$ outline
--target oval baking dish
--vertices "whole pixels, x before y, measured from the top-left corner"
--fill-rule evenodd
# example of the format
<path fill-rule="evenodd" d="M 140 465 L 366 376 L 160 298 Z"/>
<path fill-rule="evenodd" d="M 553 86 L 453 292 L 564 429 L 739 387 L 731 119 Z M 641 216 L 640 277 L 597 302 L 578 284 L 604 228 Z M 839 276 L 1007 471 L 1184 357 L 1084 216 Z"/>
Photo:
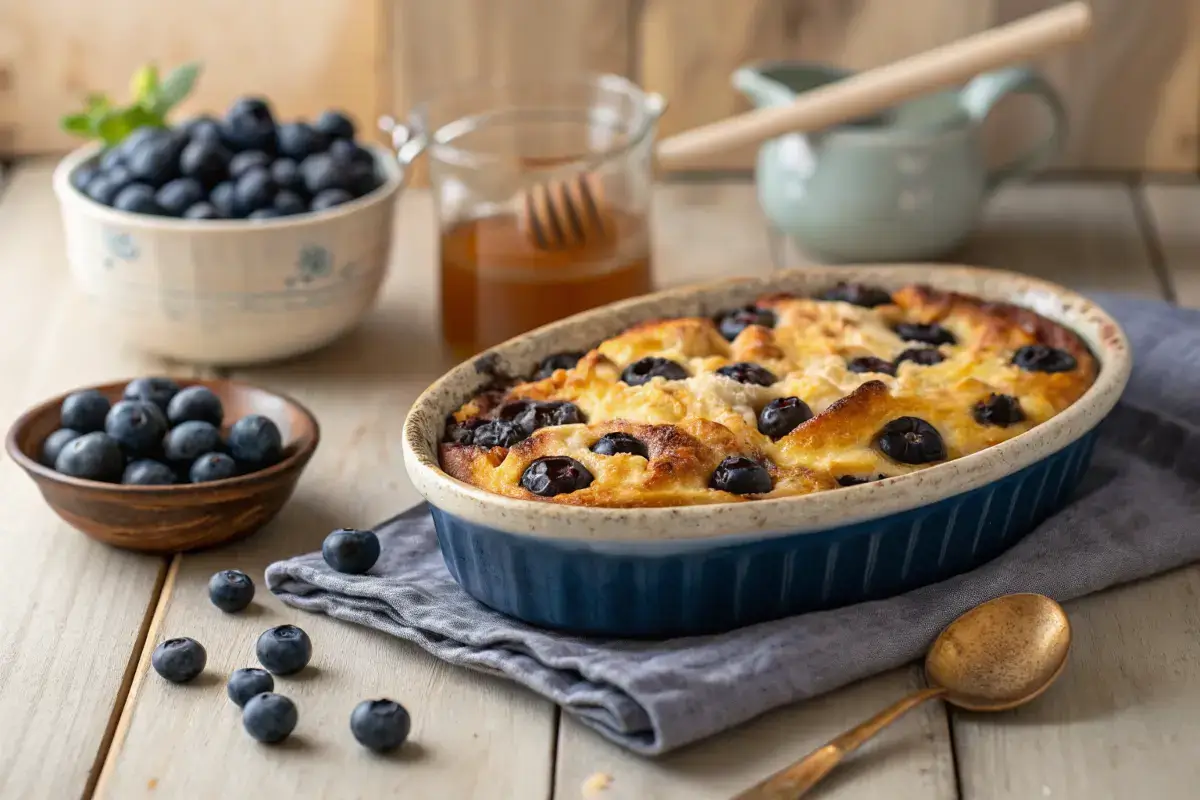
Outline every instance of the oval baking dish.
<path fill-rule="evenodd" d="M 818 268 L 783 271 L 763 279 L 740 279 L 662 292 L 578 315 L 513 339 L 450 371 L 418 398 L 406 421 L 403 444 L 406 468 L 418 491 L 428 500 L 448 570 L 466 591 L 488 606 L 532 624 L 586 634 L 643 638 L 711 633 L 791 615 L 892 596 L 974 568 L 1003 552 L 1066 502 L 1090 462 L 1097 426 L 1116 405 L 1131 368 L 1128 343 L 1116 322 L 1086 298 L 1055 285 L 1014 273 L 965 267 L 914 265 Z M 860 281 L 892 290 L 916 282 L 1026 307 L 1077 332 L 1096 356 L 1100 366 L 1095 382 L 1077 402 L 1035 428 L 999 444 L 952 461 L 872 483 L 794 497 L 723 504 L 639 509 L 582 507 L 502 497 L 451 478 L 438 465 L 438 445 L 447 415 L 484 387 L 494 373 L 528 374 L 544 356 L 567 349 L 587 349 L 637 322 L 653 318 L 711 315 L 775 292 L 811 295 L 839 281 Z"/>

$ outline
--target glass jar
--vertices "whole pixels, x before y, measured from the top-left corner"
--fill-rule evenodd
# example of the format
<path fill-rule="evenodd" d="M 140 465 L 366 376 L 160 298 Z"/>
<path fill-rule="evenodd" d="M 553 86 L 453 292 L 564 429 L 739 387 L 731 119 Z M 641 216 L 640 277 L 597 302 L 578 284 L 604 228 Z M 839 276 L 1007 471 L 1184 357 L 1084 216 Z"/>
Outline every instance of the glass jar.
<path fill-rule="evenodd" d="M 438 226 L 442 333 L 454 355 L 462 359 L 521 333 L 581 311 L 652 291 L 650 225 L 653 141 L 664 101 L 616 75 L 559 77 L 534 83 L 475 85 L 452 90 L 416 108 L 405 125 L 391 131 L 401 161 L 408 165 L 420 152 L 426 152 Z M 588 235 L 578 244 L 548 248 L 530 235 L 524 193 L 535 186 L 584 177 L 598 181 L 606 223 L 603 235 Z"/>

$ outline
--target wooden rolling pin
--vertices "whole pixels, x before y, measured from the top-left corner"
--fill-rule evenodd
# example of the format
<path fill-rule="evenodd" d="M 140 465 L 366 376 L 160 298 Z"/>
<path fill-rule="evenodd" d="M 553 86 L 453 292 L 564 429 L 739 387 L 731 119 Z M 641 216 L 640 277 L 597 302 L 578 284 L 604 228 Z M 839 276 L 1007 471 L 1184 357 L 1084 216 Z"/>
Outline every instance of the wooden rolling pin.
<path fill-rule="evenodd" d="M 863 72 L 803 93 L 792 105 L 758 109 L 666 138 L 657 145 L 656 158 L 661 168 L 672 169 L 721 152 L 758 143 L 791 132 L 815 131 L 868 115 L 915 96 L 961 84 L 982 73 L 1024 61 L 1085 37 L 1091 27 L 1091 11 L 1085 2 L 1071 2 L 882 67 Z M 541 250 L 581 247 L 591 240 L 609 236 L 613 230 L 600 176 L 593 172 L 580 172 L 536 185 L 521 192 L 521 224 L 531 242 Z"/>

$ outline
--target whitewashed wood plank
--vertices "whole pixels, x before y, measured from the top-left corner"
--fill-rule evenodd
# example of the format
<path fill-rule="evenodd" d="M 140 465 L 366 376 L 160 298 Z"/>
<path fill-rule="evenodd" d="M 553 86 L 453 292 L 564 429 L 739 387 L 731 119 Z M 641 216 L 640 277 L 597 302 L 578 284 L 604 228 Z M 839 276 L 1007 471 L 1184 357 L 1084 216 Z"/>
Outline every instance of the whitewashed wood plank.
<path fill-rule="evenodd" d="M 1175 289 L 1177 303 L 1186 306 L 1200 306 L 1200 185 L 1192 183 L 1172 185 L 1148 185 L 1142 189 L 1150 214 L 1150 219 L 1155 229 L 1156 244 L 1161 247 L 1165 265 Z"/>
<path fill-rule="evenodd" d="M 128 678 L 127 672 L 165 567 L 163 559 L 129 554 L 93 542 L 58 519 L 42 500 L 35 486 L 8 457 L 0 458 L 0 498 L 4 511 L 0 527 L 0 546 L 6 567 L 0 586 L 0 761 L 0 797 L 59 799 L 84 795 L 108 736 Z M 0 395 L 0 417 L 6 427 L 28 406 L 78 385 L 164 371 L 163 364 L 112 345 L 84 301 L 69 285 L 57 205 L 50 184 L 51 163 L 39 163 L 14 169 L 0 199 L 0 313 L 5 333 L 0 339 L 0 366 L 6 390 Z"/>

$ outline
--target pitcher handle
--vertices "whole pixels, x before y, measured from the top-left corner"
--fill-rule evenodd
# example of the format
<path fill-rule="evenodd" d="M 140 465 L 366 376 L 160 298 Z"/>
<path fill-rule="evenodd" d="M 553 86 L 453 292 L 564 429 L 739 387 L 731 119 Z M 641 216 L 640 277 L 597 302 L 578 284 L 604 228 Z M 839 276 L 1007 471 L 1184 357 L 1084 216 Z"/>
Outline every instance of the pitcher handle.
<path fill-rule="evenodd" d="M 1048 135 L 1025 152 L 1008 162 L 991 169 L 987 175 L 987 189 L 989 193 L 1005 182 L 1032 172 L 1052 160 L 1059 152 L 1066 137 L 1068 126 L 1067 112 L 1061 96 L 1041 73 L 1029 67 L 1018 66 L 980 74 L 964 87 L 960 95 L 960 103 L 977 125 L 982 125 L 996 104 L 1011 93 L 1027 94 L 1039 98 L 1051 112 L 1051 128 Z"/>

